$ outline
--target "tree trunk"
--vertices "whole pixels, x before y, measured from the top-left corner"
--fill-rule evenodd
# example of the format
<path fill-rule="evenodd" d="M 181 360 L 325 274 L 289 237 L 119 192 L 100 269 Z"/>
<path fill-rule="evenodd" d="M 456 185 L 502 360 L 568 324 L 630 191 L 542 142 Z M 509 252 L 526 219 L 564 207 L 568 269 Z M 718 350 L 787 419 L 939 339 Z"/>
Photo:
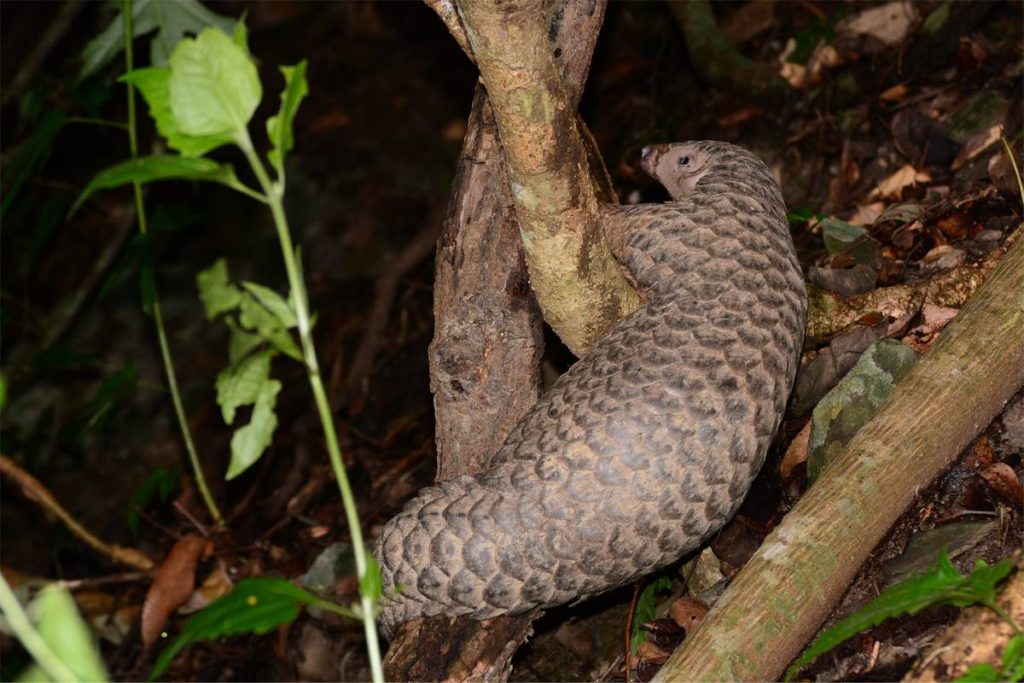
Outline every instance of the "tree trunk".
<path fill-rule="evenodd" d="M 777 677 L 817 630 L 872 550 L 913 500 L 998 413 L 1002 406 L 1024 383 L 1024 239 L 1017 239 L 973 298 L 896 389 L 883 409 L 857 433 L 846 449 L 771 534 L 736 577 L 700 627 L 667 662 L 655 680 L 771 680 Z"/>
<path fill-rule="evenodd" d="M 438 246 L 435 274 L 435 336 L 429 352 L 432 389 L 435 403 L 438 481 L 484 469 L 513 426 L 538 398 L 540 388 L 539 366 L 542 344 L 540 312 L 529 285 L 522 244 L 493 115 L 483 87 L 477 88 L 443 233 Z M 532 615 L 499 618 L 483 624 L 466 618 L 418 620 L 400 628 L 385 658 L 385 670 L 389 680 L 507 680 L 512 656 L 531 632 Z M 604 13 L 604 1 L 551 0 L 543 9 L 547 30 L 575 113 Z M 460 45 L 466 45 L 464 29 L 448 0 L 428 0 Z"/>

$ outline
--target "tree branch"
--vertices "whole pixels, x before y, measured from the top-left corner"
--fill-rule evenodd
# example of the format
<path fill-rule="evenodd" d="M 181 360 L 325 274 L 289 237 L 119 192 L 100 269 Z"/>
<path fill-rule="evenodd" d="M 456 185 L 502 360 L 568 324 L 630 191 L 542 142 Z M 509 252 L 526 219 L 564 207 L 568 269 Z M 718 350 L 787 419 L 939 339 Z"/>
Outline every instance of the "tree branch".
<path fill-rule="evenodd" d="M 691 635 L 660 671 L 656 680 L 774 680 L 811 638 L 871 552 L 922 488 L 943 471 L 1024 383 L 1024 240 L 1017 239 L 991 276 L 895 390 L 886 406 L 855 436 L 846 449 L 772 533 L 737 576 L 698 630 Z"/>
<path fill-rule="evenodd" d="M 624 278 L 601 233 L 597 200 L 584 147 L 578 130 L 572 98 L 566 95 L 545 27 L 539 0 L 516 0 L 498 4 L 462 0 L 457 4 L 493 107 L 525 249 L 531 283 L 547 322 L 575 354 L 580 354 L 641 303 L 637 294 Z"/>

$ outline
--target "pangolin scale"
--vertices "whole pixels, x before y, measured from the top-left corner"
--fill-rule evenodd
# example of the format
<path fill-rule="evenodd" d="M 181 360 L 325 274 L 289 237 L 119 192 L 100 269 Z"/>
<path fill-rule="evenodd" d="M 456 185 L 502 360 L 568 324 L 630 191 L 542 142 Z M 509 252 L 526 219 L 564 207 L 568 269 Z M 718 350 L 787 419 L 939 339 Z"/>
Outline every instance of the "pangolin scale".
<path fill-rule="evenodd" d="M 386 525 L 375 546 L 386 595 L 401 584 L 401 592 L 383 605 L 380 622 L 386 634 L 412 618 L 444 614 L 482 619 L 585 598 L 639 578 L 693 550 L 732 517 L 748 491 L 782 417 L 798 363 L 806 315 L 806 291 L 789 230 L 780 189 L 765 164 L 753 154 L 728 142 L 702 141 L 645 147 L 642 166 L 668 189 L 672 202 L 609 208 L 605 217 L 612 248 L 639 286 L 647 304 L 621 322 L 576 362 L 518 423 L 483 474 L 456 478 L 422 490 Z"/>

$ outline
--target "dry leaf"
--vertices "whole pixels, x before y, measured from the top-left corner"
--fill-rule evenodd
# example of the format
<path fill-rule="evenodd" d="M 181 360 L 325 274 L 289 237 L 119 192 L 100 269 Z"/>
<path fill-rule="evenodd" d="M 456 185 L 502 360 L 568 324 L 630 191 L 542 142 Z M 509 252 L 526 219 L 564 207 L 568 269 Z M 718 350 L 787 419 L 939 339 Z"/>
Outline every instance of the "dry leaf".
<path fill-rule="evenodd" d="M 780 463 L 779 468 L 780 477 L 782 482 L 788 489 L 793 484 L 794 472 L 799 465 L 806 462 L 811 425 L 809 420 L 804 428 L 800 431 L 790 444 Z"/>
<path fill-rule="evenodd" d="M 882 214 L 886 207 L 883 202 L 874 202 L 867 204 L 857 205 L 855 213 L 846 222 L 852 225 L 861 226 L 865 226 L 872 225 Z"/>
<path fill-rule="evenodd" d="M 638 646 L 637 651 L 638 658 L 658 664 L 664 663 L 669 658 L 670 654 L 653 643 L 649 641 L 645 641 Z"/>
<path fill-rule="evenodd" d="M 904 100 L 909 90 L 908 86 L 904 83 L 898 83 L 882 92 L 879 96 L 879 99 L 886 102 L 899 102 Z"/>
<path fill-rule="evenodd" d="M 140 630 L 143 643 L 147 649 L 157 641 L 170 614 L 186 601 L 193 592 L 196 565 L 207 546 L 207 540 L 195 534 L 190 534 L 177 541 L 156 571 L 154 580 L 148 592 L 143 605 Z"/>
<path fill-rule="evenodd" d="M 881 43 L 881 47 L 898 45 L 905 39 L 918 17 L 916 10 L 911 2 L 905 0 L 863 10 L 836 25 L 838 37 L 867 36 L 875 39 Z M 866 47 L 865 52 L 878 51 Z"/>
<path fill-rule="evenodd" d="M 1024 488 L 1013 469 L 1003 461 L 990 465 L 981 471 L 981 475 L 988 485 L 1008 502 L 1018 509 L 1024 508 Z"/>
<path fill-rule="evenodd" d="M 722 31 L 730 42 L 736 45 L 740 45 L 772 27 L 775 23 L 775 0 L 755 0 L 742 5 L 725 20 L 722 25 Z"/>
<path fill-rule="evenodd" d="M 961 168 L 969 161 L 973 159 L 998 141 L 1002 135 L 1003 129 L 1002 124 L 996 124 L 976 134 L 967 140 L 954 160 L 951 165 L 951 169 L 955 171 Z"/>
<path fill-rule="evenodd" d="M 868 195 L 868 199 L 886 198 L 899 199 L 904 188 L 918 184 L 916 183 L 931 181 L 931 176 L 925 172 L 917 171 L 911 164 L 906 164 L 884 180 Z"/>
<path fill-rule="evenodd" d="M 692 632 L 692 629 L 700 625 L 710 608 L 703 602 L 693 597 L 682 597 L 673 601 L 670 607 L 670 615 L 673 620 L 688 633 Z"/>

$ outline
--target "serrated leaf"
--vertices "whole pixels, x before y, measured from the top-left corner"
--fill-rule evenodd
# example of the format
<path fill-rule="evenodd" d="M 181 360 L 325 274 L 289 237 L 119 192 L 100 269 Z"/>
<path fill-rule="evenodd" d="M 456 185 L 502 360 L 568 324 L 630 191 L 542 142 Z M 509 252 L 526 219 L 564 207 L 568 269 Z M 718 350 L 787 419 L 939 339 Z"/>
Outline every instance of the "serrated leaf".
<path fill-rule="evenodd" d="M 152 65 L 157 66 L 165 64 L 175 44 L 188 34 L 196 34 L 208 26 L 218 27 L 227 33 L 232 31 L 235 23 L 233 19 L 221 16 L 209 10 L 196 0 L 134 0 L 132 4 L 132 37 L 139 37 L 159 28 L 151 43 L 150 59 Z M 78 78 L 82 80 L 114 59 L 124 48 L 123 15 L 119 13 L 103 31 L 87 44 L 81 55 L 83 62 Z"/>
<path fill-rule="evenodd" d="M 54 654 L 73 673 L 79 681 L 105 681 L 109 679 L 90 631 L 80 615 L 74 601 L 66 589 L 53 585 L 44 588 L 32 602 L 30 609 L 37 626 L 38 633 Z"/>
<path fill-rule="evenodd" d="M 996 585 L 1012 571 L 1012 562 L 1006 558 L 992 567 L 980 559 L 969 576 L 960 575 L 944 550 L 932 568 L 885 590 L 876 598 L 859 610 L 822 633 L 787 670 L 785 680 L 791 680 L 802 667 L 814 661 L 817 657 L 859 633 L 890 618 L 906 614 L 914 614 L 926 608 L 938 605 L 966 606 L 979 603 L 993 604 L 996 596 Z"/>
<path fill-rule="evenodd" d="M 265 384 L 269 381 L 270 361 L 276 352 L 270 348 L 261 352 L 253 354 L 236 364 L 222 370 L 218 375 L 216 381 L 217 401 L 221 408 L 223 418 L 226 424 L 231 425 L 238 407 L 255 403 Z"/>
<path fill-rule="evenodd" d="M 296 316 L 291 306 L 282 296 L 272 289 L 256 283 L 247 281 L 242 282 L 242 286 L 265 308 L 279 321 L 281 327 L 290 328 L 297 326 Z"/>
<path fill-rule="evenodd" d="M 270 444 L 277 425 L 275 410 L 277 396 L 282 386 L 277 380 L 269 380 L 263 384 L 256 399 L 250 423 L 236 430 L 231 441 L 231 457 L 225 479 L 230 480 L 241 474 L 256 462 Z"/>
<path fill-rule="evenodd" d="M 171 109 L 169 88 L 170 80 L 170 69 L 166 67 L 151 67 L 130 71 L 119 80 L 130 83 L 139 89 L 145 100 L 158 131 L 167 141 L 168 146 L 189 158 L 199 157 L 212 150 L 225 144 L 234 143 L 235 139 L 232 134 L 204 135 L 198 136 L 184 133 Z"/>
<path fill-rule="evenodd" d="M 303 99 L 308 93 L 308 84 L 305 77 L 307 62 L 304 60 L 294 66 L 282 66 L 280 69 L 285 79 L 285 87 L 281 95 L 281 104 L 279 112 L 267 120 L 267 134 L 273 148 L 268 152 L 268 158 L 277 171 L 279 177 L 283 177 L 284 156 L 294 147 L 293 130 L 294 118 Z"/>
<path fill-rule="evenodd" d="M 229 362 L 233 365 L 240 361 L 261 344 L 265 341 L 261 336 L 243 330 L 233 318 L 227 317 L 225 321 L 230 330 L 228 351 L 229 355 Z"/>
<path fill-rule="evenodd" d="M 221 598 L 189 618 L 179 636 L 160 655 L 150 676 L 151 681 L 163 673 L 177 654 L 186 646 L 199 641 L 247 633 L 264 634 L 279 626 L 290 623 L 297 617 L 300 604 L 321 604 L 321 600 L 304 590 L 282 579 L 266 578 L 252 578 L 239 582 L 231 593 Z"/>
<path fill-rule="evenodd" d="M 177 44 L 170 58 L 169 98 L 171 111 L 178 126 L 183 133 L 194 136 L 214 136 L 227 135 L 236 138 L 243 134 L 261 99 L 262 91 L 256 67 L 245 51 L 220 29 L 206 28 L 194 39 L 184 39 Z"/>
<path fill-rule="evenodd" d="M 369 598 L 374 605 L 381 597 L 383 590 L 383 582 L 379 565 L 370 551 L 366 549 L 366 569 L 364 574 L 360 579 L 360 594 L 362 597 Z"/>
<path fill-rule="evenodd" d="M 207 158 L 190 158 L 168 155 L 156 155 L 129 160 L 107 168 L 97 173 L 82 191 L 69 211 L 69 215 L 73 214 L 87 198 L 99 190 L 113 188 L 137 182 L 142 184 L 154 181 L 173 179 L 214 182 L 236 188 L 241 185 L 232 166 L 228 164 L 220 164 Z"/>
<path fill-rule="evenodd" d="M 197 284 L 200 296 L 207 318 L 211 320 L 219 315 L 233 310 L 238 307 L 243 297 L 241 289 L 231 282 L 226 260 L 221 257 L 209 268 L 200 272 L 197 276 Z"/>

